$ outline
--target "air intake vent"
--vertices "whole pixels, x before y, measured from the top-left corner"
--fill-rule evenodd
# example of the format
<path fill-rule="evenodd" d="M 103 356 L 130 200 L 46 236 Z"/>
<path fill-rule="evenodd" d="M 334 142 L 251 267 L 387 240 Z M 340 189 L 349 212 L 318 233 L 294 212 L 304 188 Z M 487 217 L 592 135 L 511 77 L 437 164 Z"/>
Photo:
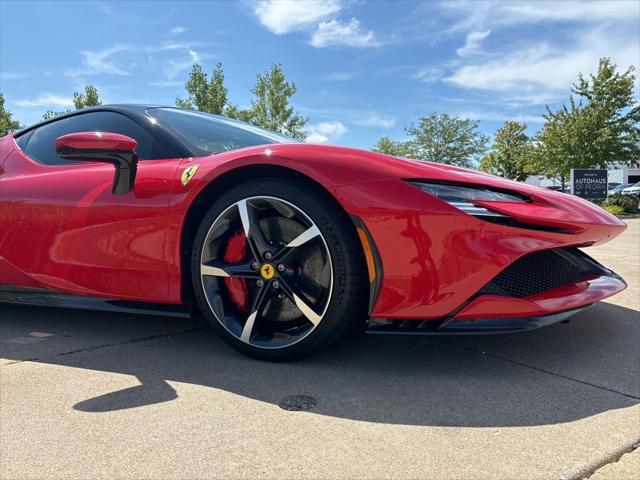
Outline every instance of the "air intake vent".
<path fill-rule="evenodd" d="M 600 275 L 617 276 L 612 272 L 606 269 L 576 248 L 546 250 L 532 253 L 520 258 L 500 273 L 479 292 L 479 294 L 508 296 L 520 298 L 536 294 L 576 282 L 588 275 Z"/>

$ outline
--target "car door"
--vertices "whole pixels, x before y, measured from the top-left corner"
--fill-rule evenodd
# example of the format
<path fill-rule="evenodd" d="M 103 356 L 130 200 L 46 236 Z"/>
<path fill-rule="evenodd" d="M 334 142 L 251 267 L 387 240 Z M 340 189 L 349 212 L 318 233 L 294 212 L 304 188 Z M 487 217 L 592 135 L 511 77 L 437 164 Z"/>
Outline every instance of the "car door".
<path fill-rule="evenodd" d="M 168 224 L 167 212 L 172 184 L 180 158 L 167 158 L 168 151 L 151 131 L 127 116 L 114 111 L 92 111 L 44 124 L 16 138 L 13 151 L 3 166 L 0 179 L 0 283 L 51 289 L 55 291 L 107 298 L 167 302 L 169 283 L 179 278 L 178 266 L 168 264 L 170 246 L 167 238 Z M 106 164 L 65 161 L 56 155 L 54 141 L 61 135 L 83 131 L 99 131 L 125 134 L 138 142 L 136 151 L 140 160 L 133 190 L 125 195 L 113 195 L 114 166 Z"/>

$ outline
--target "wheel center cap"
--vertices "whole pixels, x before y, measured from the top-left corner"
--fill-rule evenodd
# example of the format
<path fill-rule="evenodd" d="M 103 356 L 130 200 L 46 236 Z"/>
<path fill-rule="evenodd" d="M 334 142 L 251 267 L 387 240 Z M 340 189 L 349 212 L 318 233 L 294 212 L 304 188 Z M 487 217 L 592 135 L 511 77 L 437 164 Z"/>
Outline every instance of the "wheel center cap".
<path fill-rule="evenodd" d="M 260 269 L 261 274 L 264 279 L 268 280 L 272 279 L 275 273 L 275 269 L 274 268 L 271 264 L 267 263 L 264 263 Z"/>

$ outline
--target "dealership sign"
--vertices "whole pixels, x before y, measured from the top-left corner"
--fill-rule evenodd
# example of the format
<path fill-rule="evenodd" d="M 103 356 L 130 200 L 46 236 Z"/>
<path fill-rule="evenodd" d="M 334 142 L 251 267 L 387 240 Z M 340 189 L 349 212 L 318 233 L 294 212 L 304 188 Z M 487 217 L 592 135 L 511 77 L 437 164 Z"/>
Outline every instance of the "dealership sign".
<path fill-rule="evenodd" d="M 600 199 L 607 198 L 608 174 L 607 169 L 571 169 L 571 185 L 572 193 L 577 196 L 588 199 Z"/>

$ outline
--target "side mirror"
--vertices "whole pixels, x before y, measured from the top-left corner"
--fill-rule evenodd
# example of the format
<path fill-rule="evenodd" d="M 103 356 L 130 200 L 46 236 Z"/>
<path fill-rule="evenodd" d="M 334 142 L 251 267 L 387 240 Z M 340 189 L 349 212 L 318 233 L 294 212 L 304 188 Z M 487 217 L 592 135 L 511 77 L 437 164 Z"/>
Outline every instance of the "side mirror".
<path fill-rule="evenodd" d="M 63 159 L 77 161 L 110 163 L 116 167 L 112 194 L 125 194 L 132 191 L 136 176 L 138 159 L 135 150 L 138 141 L 124 135 L 106 132 L 79 132 L 61 136 L 55 140 L 56 153 Z"/>

